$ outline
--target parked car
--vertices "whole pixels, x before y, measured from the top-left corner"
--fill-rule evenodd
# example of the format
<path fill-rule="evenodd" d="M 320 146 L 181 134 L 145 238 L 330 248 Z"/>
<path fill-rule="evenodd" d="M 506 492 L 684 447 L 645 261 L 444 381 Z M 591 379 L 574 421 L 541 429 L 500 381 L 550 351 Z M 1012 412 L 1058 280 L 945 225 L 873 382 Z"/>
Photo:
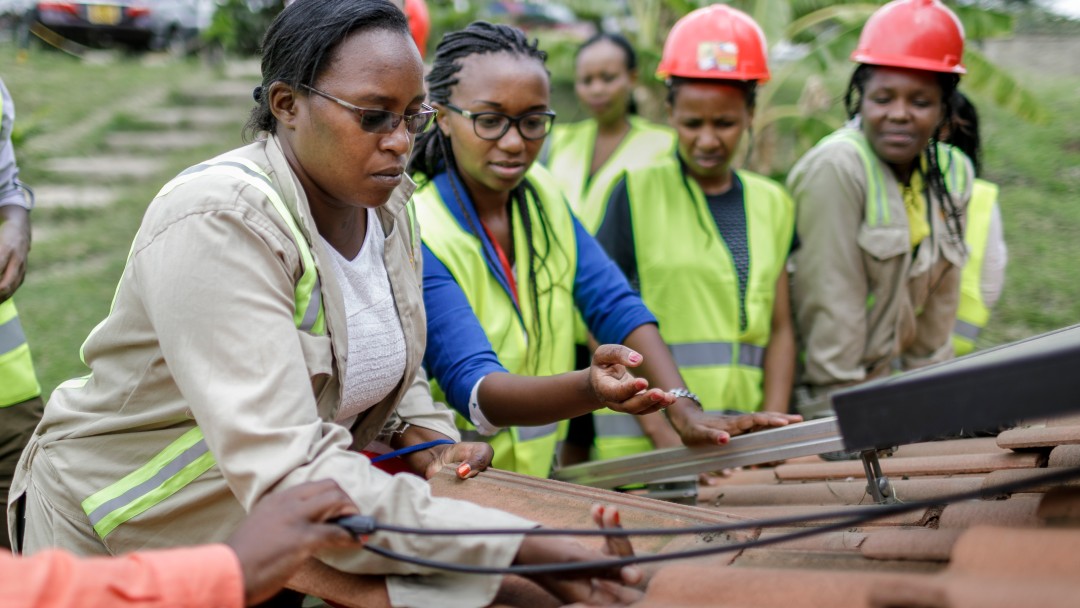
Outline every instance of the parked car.
<path fill-rule="evenodd" d="M 121 45 L 135 49 L 169 50 L 177 54 L 192 51 L 195 47 L 199 33 L 206 28 L 215 5 L 214 0 L 82 0 L 73 2 L 36 2 L 35 17 L 38 22 L 61 35 L 80 43 L 103 47 Z"/>

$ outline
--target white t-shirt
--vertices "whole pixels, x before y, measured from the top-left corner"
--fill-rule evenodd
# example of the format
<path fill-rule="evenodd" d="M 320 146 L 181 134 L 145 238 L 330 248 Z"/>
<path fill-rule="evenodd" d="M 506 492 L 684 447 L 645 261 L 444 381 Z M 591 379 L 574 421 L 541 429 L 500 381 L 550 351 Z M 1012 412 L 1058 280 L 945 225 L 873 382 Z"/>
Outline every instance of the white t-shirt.
<path fill-rule="evenodd" d="M 352 260 L 348 260 L 324 240 L 333 261 L 333 270 L 343 292 L 347 321 L 348 347 L 346 371 L 343 386 L 343 399 L 336 417 L 337 421 L 349 427 L 357 416 L 383 399 L 401 382 L 405 369 L 406 352 L 404 337 L 383 259 L 385 237 L 382 227 L 374 210 L 369 208 L 367 233 L 358 255 Z"/>

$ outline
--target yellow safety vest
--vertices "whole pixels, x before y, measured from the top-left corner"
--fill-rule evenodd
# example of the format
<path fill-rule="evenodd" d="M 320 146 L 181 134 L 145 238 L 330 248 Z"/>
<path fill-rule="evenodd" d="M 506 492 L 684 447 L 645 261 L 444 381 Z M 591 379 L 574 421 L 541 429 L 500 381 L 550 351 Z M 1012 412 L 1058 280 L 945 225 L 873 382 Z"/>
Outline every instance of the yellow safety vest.
<path fill-rule="evenodd" d="M 997 206 L 998 188 L 995 184 L 976 178 L 973 182 L 972 194 L 967 211 L 967 222 L 965 230 L 965 242 L 968 249 L 969 257 L 962 274 L 958 316 L 954 330 L 953 339 L 955 351 L 958 356 L 968 354 L 974 350 L 976 340 L 980 332 L 986 325 L 990 317 L 990 310 L 985 304 L 982 297 L 981 282 L 982 268 L 987 247 L 990 225 L 994 207 Z"/>
<path fill-rule="evenodd" d="M 599 229 L 611 190 L 624 172 L 644 168 L 671 156 L 675 147 L 676 136 L 673 130 L 637 116 L 629 116 L 630 130 L 611 156 L 591 179 L 589 176 L 597 134 L 597 122 L 591 119 L 565 125 L 556 125 L 548 139 L 545 162 L 586 230 L 593 234 Z"/>
<path fill-rule="evenodd" d="M 750 412 L 760 410 L 763 399 L 763 368 L 765 351 L 770 339 L 775 288 L 790 251 L 794 228 L 794 205 L 782 186 L 749 171 L 736 172 L 743 185 L 750 264 L 745 299 L 746 326 L 741 328 L 738 278 L 734 262 L 710 212 L 705 197 L 697 182 L 685 175 L 677 158 L 670 158 L 660 165 L 626 175 L 636 252 L 648 252 L 637 259 L 642 299 L 658 319 L 660 330 L 690 390 L 697 394 L 706 410 L 736 410 Z M 652 449 L 633 417 L 603 409 L 595 415 L 597 457 L 604 459 Z"/>
<path fill-rule="evenodd" d="M 546 376 L 572 371 L 574 364 L 574 344 L 573 325 L 567 321 L 574 313 L 573 289 L 577 263 L 573 217 L 552 177 L 542 166 L 534 164 L 526 176 L 539 194 L 540 200 L 529 197 L 528 208 L 533 228 L 533 247 L 538 257 L 545 260 L 549 272 L 537 271 L 540 315 L 533 308 L 526 254 L 529 250 L 518 204 L 514 203 L 512 210 L 513 241 L 517 257 L 515 272 L 520 309 L 487 265 L 480 240 L 461 225 L 448 208 L 434 180 L 422 183 L 413 196 L 424 243 L 447 268 L 463 291 L 502 365 L 511 373 L 530 376 Z M 457 422 L 465 438 L 487 440 L 494 447 L 493 467 L 545 478 L 550 474 L 557 443 L 565 434 L 566 422 L 530 427 L 509 427 L 490 437 L 481 437 L 470 422 L 458 413 Z M 539 206 L 544 208 L 551 237 L 549 241 L 541 235 Z M 432 391 L 438 401 L 446 399 L 436 380 L 432 378 Z M 529 336 L 538 318 L 540 336 Z"/>
<path fill-rule="evenodd" d="M 116 482 L 86 498 L 81 504 L 96 533 L 103 539 L 119 526 L 168 498 L 216 465 L 216 461 L 205 441 L 201 429 L 196 426 L 183 434 L 141 467 Z M 157 196 L 163 196 L 178 186 L 211 175 L 224 175 L 257 189 L 264 194 L 289 228 L 300 254 L 303 271 L 294 291 L 295 301 L 294 321 L 298 329 L 316 335 L 326 335 L 326 324 L 320 282 L 310 244 L 270 179 L 255 163 L 243 158 L 224 156 L 190 168 L 164 186 Z M 86 384 L 89 376 L 63 383 L 63 388 L 77 388 Z"/>
<path fill-rule="evenodd" d="M 30 350 L 13 301 L 9 299 L 0 305 L 0 407 L 6 407 L 24 402 L 41 394 L 41 389 L 34 370 Z"/>

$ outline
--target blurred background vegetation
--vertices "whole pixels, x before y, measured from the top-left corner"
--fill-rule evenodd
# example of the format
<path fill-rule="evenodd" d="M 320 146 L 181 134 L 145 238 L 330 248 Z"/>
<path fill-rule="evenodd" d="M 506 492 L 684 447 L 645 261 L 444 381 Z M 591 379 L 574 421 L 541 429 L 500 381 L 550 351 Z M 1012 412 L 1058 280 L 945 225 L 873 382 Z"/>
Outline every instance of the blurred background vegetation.
<path fill-rule="evenodd" d="M 242 143 L 240 132 L 251 106 L 250 90 L 258 81 L 257 51 L 263 31 L 282 6 L 272 0 L 222 0 L 202 39 L 211 61 L 125 54 L 70 56 L 35 42 L 26 60 L 16 63 L 14 43 L 0 39 L 0 75 L 11 89 L 19 111 L 14 138 L 25 180 L 32 185 L 77 185 L 101 180 L 60 174 L 51 164 L 57 157 L 109 158 L 118 153 L 111 137 L 124 133 L 153 138 L 166 130 L 205 133 L 199 146 L 135 153 L 162 161 L 159 168 L 144 175 L 103 176 L 119 194 L 111 204 L 92 208 L 51 207 L 44 199 L 34 213 L 35 239 L 27 282 L 17 295 L 45 389 L 84 372 L 77 349 L 91 328 L 105 315 L 139 219 L 159 186 L 182 168 Z M 985 147 L 985 177 L 999 185 L 1011 260 L 1004 295 L 979 343 L 985 347 L 1080 322 L 1080 206 L 1075 203 L 1080 190 L 1080 69 L 1080 24 L 1024 0 L 981 0 L 950 4 L 963 19 L 970 41 L 965 62 L 970 69 L 961 86 L 981 109 Z M 844 120 L 840 100 L 853 66 L 847 60 L 864 19 L 881 3 L 838 0 L 732 0 L 761 22 L 771 46 L 773 79 L 760 93 L 753 147 L 744 153 L 742 164 L 781 179 L 800 154 Z M 441 36 L 478 18 L 511 23 L 529 31 L 550 54 L 554 106 L 562 123 L 585 118 L 573 94 L 574 53 L 582 40 L 598 29 L 624 32 L 639 50 L 641 79 L 635 95 L 644 116 L 664 121 L 663 84 L 652 77 L 667 30 L 682 14 L 707 3 L 699 0 L 563 0 L 541 4 L 501 1 L 427 0 L 433 24 L 426 55 L 430 59 Z M 200 106 L 225 114 L 225 122 L 202 123 Z M 183 117 L 163 127 L 163 117 L 179 112 Z"/>

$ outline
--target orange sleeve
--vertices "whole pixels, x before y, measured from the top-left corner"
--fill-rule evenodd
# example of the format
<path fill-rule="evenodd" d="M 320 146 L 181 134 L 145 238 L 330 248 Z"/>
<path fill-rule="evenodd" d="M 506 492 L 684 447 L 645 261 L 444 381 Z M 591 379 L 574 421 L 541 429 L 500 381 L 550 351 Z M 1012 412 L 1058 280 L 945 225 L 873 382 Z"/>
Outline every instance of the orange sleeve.
<path fill-rule="evenodd" d="M 81 559 L 62 551 L 47 551 L 26 558 L 0 553 L 0 606 L 17 606 L 31 608 L 56 608 L 72 606 L 95 606 L 155 608 L 238 608 L 244 605 L 243 577 L 238 560 L 230 548 L 224 545 L 209 545 L 193 548 L 138 552 L 122 556 Z"/>

